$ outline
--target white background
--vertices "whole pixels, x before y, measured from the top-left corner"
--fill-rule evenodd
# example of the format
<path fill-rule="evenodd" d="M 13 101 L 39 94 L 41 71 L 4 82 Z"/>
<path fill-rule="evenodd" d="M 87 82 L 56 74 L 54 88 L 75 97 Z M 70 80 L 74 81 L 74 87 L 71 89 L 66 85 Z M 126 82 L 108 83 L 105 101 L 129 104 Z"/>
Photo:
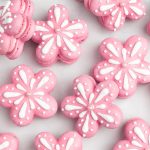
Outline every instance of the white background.
<path fill-rule="evenodd" d="M 89 30 L 89 36 L 87 40 L 82 44 L 82 54 L 80 58 L 77 62 L 72 65 L 67 65 L 60 63 L 55 64 L 51 67 L 47 68 L 52 70 L 57 76 L 57 85 L 54 90 L 52 94 L 57 100 L 59 104 L 63 98 L 68 95 L 72 95 L 72 82 L 74 78 L 80 75 L 85 74 L 91 74 L 91 70 L 94 65 L 101 60 L 100 56 L 98 54 L 98 46 L 102 40 L 108 37 L 116 37 L 124 41 L 129 37 L 136 34 L 141 35 L 148 39 L 150 42 L 150 37 L 145 31 L 145 26 L 150 19 L 150 0 L 143 0 L 147 6 L 147 16 L 138 21 L 126 21 L 124 27 L 119 31 L 114 33 L 106 30 L 99 24 L 95 16 L 94 16 L 84 8 L 83 4 L 74 0 L 34 0 L 35 9 L 34 12 L 34 19 L 39 20 L 45 20 L 47 16 L 47 12 L 50 6 L 54 4 L 60 3 L 65 5 L 69 10 L 71 19 L 78 18 L 84 19 L 87 22 Z M 137 90 L 135 94 L 131 97 L 127 99 L 123 100 L 117 99 L 115 103 L 121 108 L 124 114 L 123 121 L 121 125 L 118 129 L 113 129 L 101 128 L 97 134 L 92 138 L 88 139 L 84 139 L 83 146 L 83 150 L 111 150 L 114 144 L 123 137 L 122 127 L 128 119 L 135 117 L 140 117 L 146 120 L 150 125 L 150 84 L 145 85 L 139 85 Z M 66 118 L 60 113 L 60 109 L 55 116 L 51 118 L 46 120 L 37 118 L 33 120 L 32 124 L 28 126 L 24 127 L 18 127 L 14 124 L 12 122 L 9 117 L 9 111 L 4 108 L 0 108 L 0 132 L 10 132 L 15 133 L 18 137 L 20 141 L 20 150 L 34 150 L 34 143 L 33 145 L 34 138 L 39 132 L 44 131 L 48 131 L 52 133 L 58 137 L 64 132 L 74 129 L 74 125 L 75 121 L 71 119 Z M 37 45 L 31 41 L 26 43 L 23 54 L 19 59 L 11 61 L 1 55 L 0 62 L 1 69 L 0 72 L 0 85 L 10 83 L 10 73 L 12 69 L 16 66 L 20 64 L 25 64 L 31 66 L 35 72 L 43 68 L 36 62 L 35 53 L 35 49 Z M 147 60 L 150 59 L 150 46 L 148 55 Z"/>

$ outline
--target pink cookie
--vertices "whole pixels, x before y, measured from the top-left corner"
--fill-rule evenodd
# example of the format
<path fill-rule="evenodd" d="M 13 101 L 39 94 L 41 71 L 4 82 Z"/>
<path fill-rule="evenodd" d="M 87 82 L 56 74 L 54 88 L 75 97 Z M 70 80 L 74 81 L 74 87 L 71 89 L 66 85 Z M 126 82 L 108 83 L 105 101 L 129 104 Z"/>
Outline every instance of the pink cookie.
<path fill-rule="evenodd" d="M 37 21 L 36 24 L 36 29 L 33 37 L 33 41 L 40 44 L 39 45 L 36 50 L 37 59 L 39 63 L 45 66 L 51 65 L 53 63 L 59 59 L 64 62 L 69 64 L 75 62 L 79 57 L 81 52 L 80 43 L 87 38 L 88 32 L 87 28 L 87 24 L 82 20 L 77 19 L 72 21 L 70 21 L 68 14 L 68 10 L 62 5 L 55 5 L 50 8 L 50 9 L 48 13 L 48 21 Z"/>
<path fill-rule="evenodd" d="M 36 150 L 82 150 L 82 140 L 81 136 L 77 133 L 72 131 L 73 132 L 69 132 L 64 134 L 57 140 L 52 134 L 47 132 L 43 132 L 38 135 L 37 136 L 35 140 L 35 144 Z"/>
<path fill-rule="evenodd" d="M 150 127 L 144 120 L 140 119 L 134 119 L 132 120 L 131 120 L 126 124 L 124 132 L 125 134 L 125 140 L 122 140 L 117 143 L 114 147 L 113 150 L 149 150 L 150 148 Z"/>
<path fill-rule="evenodd" d="M 16 138 L 13 134 L 7 133 L 2 133 L 4 134 L 0 134 L 0 150 L 16 150 L 20 149 L 18 148 L 19 142 L 17 138 L 17 136 Z"/>
<path fill-rule="evenodd" d="M 99 17 L 99 19 L 105 27 L 111 30 L 115 31 L 121 28 L 124 24 L 126 18 L 130 19 L 131 20 L 135 20 L 139 19 L 145 15 L 145 6 L 146 5 L 142 4 L 142 0 L 84 0 L 85 6 L 94 14 Z"/>
<path fill-rule="evenodd" d="M 73 118 L 77 118 L 78 120 L 76 126 L 77 131 L 84 137 L 88 137 L 87 138 L 91 137 L 95 135 L 99 127 L 100 126 L 104 126 L 108 128 L 114 128 L 118 127 L 122 119 L 122 114 L 119 108 L 113 104 L 112 103 L 118 95 L 118 88 L 116 84 L 112 81 L 108 81 L 100 83 L 101 84 L 96 85 L 96 83 L 92 77 L 86 75 L 78 77 L 74 81 L 74 96 L 69 96 L 64 99 L 61 106 L 62 110 L 63 113 L 68 117 Z"/>
<path fill-rule="evenodd" d="M 14 59 L 20 56 L 23 50 L 24 43 L 30 39 L 33 35 L 35 26 L 32 17 L 33 6 L 32 5 L 31 0 L 2 0 L 0 3 L 0 54 L 2 55 L 6 55 L 8 58 L 13 59 Z"/>
<path fill-rule="evenodd" d="M 0 102 L 2 106 L 9 108 L 11 108 L 11 113 L 10 115 L 15 124 L 20 125 L 18 126 L 23 126 L 27 125 L 31 123 L 34 117 L 34 115 L 39 117 L 42 118 L 48 118 L 52 116 L 56 113 L 57 109 L 57 105 L 56 101 L 53 97 L 49 95 L 49 91 L 50 93 L 54 87 L 56 83 L 56 78 L 54 74 L 50 71 L 46 70 L 39 71 L 38 73 L 34 74 L 32 70 L 28 67 L 24 65 L 22 65 L 15 68 L 12 73 L 12 84 L 5 85 L 1 87 L 0 92 Z"/>
<path fill-rule="evenodd" d="M 138 36 L 131 36 L 123 45 L 122 42 L 116 39 L 112 38 L 105 39 L 101 44 L 100 47 L 99 51 L 102 56 L 106 59 L 102 61 L 95 66 L 94 71 L 94 76 L 95 78 L 98 82 L 107 80 L 111 80 L 115 81 L 119 88 L 119 96 L 123 98 L 126 98 L 131 95 L 136 91 L 137 84 L 140 83 L 146 83 L 150 82 L 150 63 L 146 62 L 144 59 L 147 53 L 147 40 L 142 37 Z"/>

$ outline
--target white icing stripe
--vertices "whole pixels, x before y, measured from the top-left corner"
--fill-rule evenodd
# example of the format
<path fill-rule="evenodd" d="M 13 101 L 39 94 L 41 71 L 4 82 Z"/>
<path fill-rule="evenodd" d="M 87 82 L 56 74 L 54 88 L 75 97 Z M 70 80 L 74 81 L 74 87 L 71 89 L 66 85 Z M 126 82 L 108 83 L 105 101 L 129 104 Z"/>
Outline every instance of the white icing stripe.
<path fill-rule="evenodd" d="M 122 13 L 120 11 L 117 17 L 117 19 L 114 25 L 115 25 L 116 29 L 117 28 L 120 26 L 122 17 Z"/>
<path fill-rule="evenodd" d="M 25 71 L 24 70 L 20 70 L 19 73 L 19 75 L 23 82 L 26 84 L 28 83 L 28 79 Z"/>
<path fill-rule="evenodd" d="M 5 2 L 4 7 L 2 14 L 3 16 L 6 11 L 7 11 L 11 4 L 11 1 L 5 1 L 4 4 Z"/>
<path fill-rule="evenodd" d="M 113 117 L 107 114 L 98 113 L 99 117 L 100 116 L 105 120 L 110 123 L 114 123 L 114 121 L 115 121 Z"/>
<path fill-rule="evenodd" d="M 106 67 L 108 68 L 104 68 L 100 70 L 100 74 L 105 75 L 115 70 L 115 68 L 113 67 Z"/>
<path fill-rule="evenodd" d="M 0 24 L 0 33 L 4 33 L 4 30 Z"/>
<path fill-rule="evenodd" d="M 101 105 L 97 105 L 96 108 L 99 109 L 105 109 L 106 107 L 106 105 L 104 104 L 99 104 Z"/>
<path fill-rule="evenodd" d="M 146 139 L 144 134 L 146 133 L 142 133 L 144 132 L 138 127 L 135 127 L 134 130 L 135 134 L 145 143 L 146 143 Z"/>
<path fill-rule="evenodd" d="M 69 111 L 81 109 L 83 108 L 79 106 L 69 105 L 69 104 L 65 106 L 65 110 Z"/>
<path fill-rule="evenodd" d="M 79 116 L 81 118 L 82 118 L 86 115 L 87 111 L 84 111 L 80 113 Z"/>
<path fill-rule="evenodd" d="M 49 110 L 50 108 L 50 106 L 44 101 L 40 99 L 35 97 L 35 101 L 37 102 L 39 106 L 46 110 Z"/>
<path fill-rule="evenodd" d="M 150 70 L 149 70 L 145 68 L 146 69 L 142 68 L 133 68 L 134 71 L 140 74 L 145 75 L 150 75 Z"/>
<path fill-rule="evenodd" d="M 66 150 L 71 150 L 71 148 L 74 143 L 74 138 L 70 138 L 67 143 L 66 148 Z"/>
<path fill-rule="evenodd" d="M 77 47 L 71 42 L 72 41 L 66 38 L 64 36 L 63 39 L 66 45 L 71 52 L 73 52 L 77 51 Z"/>
<path fill-rule="evenodd" d="M 43 88 L 41 87 L 45 86 L 46 83 L 50 80 L 49 76 L 44 76 L 39 82 L 37 86 L 37 88 Z"/>
<path fill-rule="evenodd" d="M 106 45 L 106 47 L 111 53 L 112 51 L 112 55 L 113 54 L 117 57 L 119 57 L 118 51 L 117 50 L 114 46 L 114 45 L 110 43 Z"/>
<path fill-rule="evenodd" d="M 58 47 L 61 47 L 62 46 L 61 39 L 61 38 L 58 34 L 56 37 L 56 42 Z"/>
<path fill-rule="evenodd" d="M 133 12 L 134 11 L 137 15 L 143 15 L 143 11 L 137 7 L 135 6 L 129 6 Z"/>
<path fill-rule="evenodd" d="M 63 31 L 61 32 L 70 38 L 73 38 L 74 34 L 73 36 L 73 33 L 65 31 Z"/>
<path fill-rule="evenodd" d="M 141 148 L 144 147 L 137 141 L 133 140 L 131 143 L 133 143 L 131 144 Z"/>
<path fill-rule="evenodd" d="M 19 118 L 24 119 L 26 115 L 27 105 L 28 107 L 27 102 L 25 102 L 22 106 L 19 113 Z"/>
<path fill-rule="evenodd" d="M 134 45 L 131 55 L 132 58 L 135 54 L 137 54 L 140 49 L 142 46 L 142 45 L 141 41 L 139 41 Z"/>
<path fill-rule="evenodd" d="M 3 150 L 9 147 L 10 143 L 7 141 L 6 141 L 1 144 L 0 145 L 0 150 Z"/>
<path fill-rule="evenodd" d="M 80 23 L 75 23 L 77 24 L 70 25 L 70 26 L 65 29 L 67 30 L 79 30 L 83 29 L 83 25 Z"/>
<path fill-rule="evenodd" d="M 64 22 L 62 22 L 61 26 L 62 28 L 68 25 L 69 21 L 68 23 L 68 20 L 64 20 Z"/>
<path fill-rule="evenodd" d="M 129 15 L 129 12 L 127 8 L 125 7 L 123 8 L 124 10 L 125 15 Z"/>
<path fill-rule="evenodd" d="M 33 88 L 36 80 L 33 78 L 32 78 L 30 82 L 30 87 L 32 91 Z"/>
<path fill-rule="evenodd" d="M 140 64 L 141 60 L 139 59 L 135 59 L 137 60 L 134 60 L 128 63 L 131 65 L 135 65 Z"/>
<path fill-rule="evenodd" d="M 130 75 L 134 80 L 137 79 L 137 75 L 131 70 L 129 70 L 129 73 Z"/>
<path fill-rule="evenodd" d="M 119 65 L 121 63 L 118 61 L 113 59 L 109 59 L 109 63 L 116 65 Z"/>
<path fill-rule="evenodd" d="M 54 29 L 54 25 L 52 21 L 47 21 L 47 23 L 49 26 L 50 27 L 53 29 Z"/>
<path fill-rule="evenodd" d="M 93 119 L 93 120 L 97 121 L 98 119 L 98 118 L 94 111 L 91 111 L 91 115 Z"/>
<path fill-rule="evenodd" d="M 115 76 L 115 78 L 118 82 L 120 79 L 122 74 L 122 70 L 120 70 Z"/>
<path fill-rule="evenodd" d="M 12 98 L 16 97 L 21 96 L 21 93 L 13 92 L 6 92 L 2 95 L 6 98 Z"/>
<path fill-rule="evenodd" d="M 58 23 L 60 19 L 61 15 L 61 11 L 59 7 L 55 7 L 54 9 L 54 13 L 57 24 Z"/>
<path fill-rule="evenodd" d="M 22 101 L 24 98 L 23 96 L 18 99 L 14 101 L 14 105 L 19 105 Z"/>
<path fill-rule="evenodd" d="M 136 0 L 130 0 L 129 3 L 136 3 L 138 1 Z"/>
<path fill-rule="evenodd" d="M 26 89 L 20 84 L 18 84 L 16 85 L 17 89 L 18 89 L 22 91 L 26 92 Z"/>
<path fill-rule="evenodd" d="M 56 146 L 56 150 L 60 150 L 60 145 L 58 143 Z"/>
<path fill-rule="evenodd" d="M 34 92 L 33 95 L 36 96 L 44 96 L 46 94 L 42 91 L 36 91 L 38 92 Z"/>
<path fill-rule="evenodd" d="M 52 148 L 50 144 L 49 144 L 45 138 L 40 138 L 40 140 L 41 144 L 49 150 L 52 150 Z"/>
<path fill-rule="evenodd" d="M 128 76 L 129 75 L 125 74 L 124 79 L 124 85 L 123 83 L 124 90 L 129 90 L 129 81 Z"/>
<path fill-rule="evenodd" d="M 35 105 L 31 99 L 29 99 L 30 106 L 33 111 L 35 109 Z"/>
<path fill-rule="evenodd" d="M 100 102 L 103 98 L 109 94 L 109 89 L 105 88 L 104 90 L 103 88 L 101 92 L 100 90 L 100 92 L 95 100 L 95 104 L 96 103 Z"/>
<path fill-rule="evenodd" d="M 91 93 L 89 99 L 89 104 L 91 104 L 95 96 L 94 93 Z"/>
<path fill-rule="evenodd" d="M 122 52 L 123 60 L 126 61 L 127 55 L 127 51 L 124 47 L 122 50 Z"/>
<path fill-rule="evenodd" d="M 115 6 L 115 4 L 110 4 L 106 5 L 102 5 L 100 8 L 100 11 L 105 11 L 109 10 Z"/>
<path fill-rule="evenodd" d="M 89 116 L 88 114 L 85 119 L 85 121 L 83 125 L 82 130 L 85 134 L 86 133 L 89 131 L 89 119 L 90 121 Z"/>
<path fill-rule="evenodd" d="M 45 45 L 42 50 L 42 53 L 45 54 L 49 53 L 49 52 L 52 48 L 54 42 L 54 38 L 51 38 Z"/>
<path fill-rule="evenodd" d="M 77 88 L 80 93 L 84 99 L 87 99 L 86 94 L 84 87 L 82 83 L 78 83 L 77 86 Z"/>
<path fill-rule="evenodd" d="M 48 33 L 49 30 L 43 26 L 37 25 L 36 24 L 35 31 L 39 31 L 46 32 L 47 31 Z"/>
<path fill-rule="evenodd" d="M 83 101 L 85 100 L 80 99 L 82 98 L 77 97 L 76 100 L 79 104 L 86 106 L 88 105 Z"/>
<path fill-rule="evenodd" d="M 5 25 L 6 24 L 12 23 L 11 22 L 14 20 L 12 18 L 7 18 L 1 22 Z"/>
<path fill-rule="evenodd" d="M 119 8 L 117 8 L 110 14 L 113 16 L 117 15 L 115 14 L 118 13 Z"/>

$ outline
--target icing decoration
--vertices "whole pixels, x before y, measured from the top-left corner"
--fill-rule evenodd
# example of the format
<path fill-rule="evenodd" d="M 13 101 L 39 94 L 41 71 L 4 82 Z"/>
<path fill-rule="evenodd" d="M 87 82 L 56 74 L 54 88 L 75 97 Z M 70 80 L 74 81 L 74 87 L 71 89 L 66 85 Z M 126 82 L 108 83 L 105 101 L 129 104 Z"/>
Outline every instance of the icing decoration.
<path fill-rule="evenodd" d="M 34 32 L 34 22 L 32 19 L 32 15 L 33 7 L 31 1 L 32 0 L 20 0 L 19 2 L 15 0 L 2 0 L 0 3 L 0 53 L 1 55 L 5 55 L 10 59 L 14 59 L 20 56 L 23 50 L 24 43 L 29 40 L 32 36 Z"/>
<path fill-rule="evenodd" d="M 35 144 L 36 150 L 82 150 L 82 140 L 81 136 L 77 133 L 72 131 L 73 132 L 68 132 L 64 134 L 57 140 L 52 134 L 47 132 L 43 132 L 37 135 L 37 137 L 35 139 Z"/>
<path fill-rule="evenodd" d="M 0 150 L 18 150 L 19 148 L 18 147 L 19 143 L 17 137 L 15 137 L 15 135 L 8 133 L 2 133 L 4 134 L 0 134 Z"/>
<path fill-rule="evenodd" d="M 115 31 L 119 29 L 124 25 L 126 18 L 130 19 L 131 20 L 135 20 L 139 19 L 144 16 L 146 11 L 145 6 L 142 2 L 142 0 L 101 0 L 84 0 L 85 5 L 94 15 L 98 16 L 98 17 L 100 21 L 107 29 Z"/>
<path fill-rule="evenodd" d="M 88 31 L 87 28 L 87 24 L 82 20 L 77 19 L 72 21 L 69 20 L 68 12 L 66 8 L 62 5 L 54 5 L 49 9 L 48 16 L 48 21 L 36 21 L 36 27 L 33 39 L 36 43 L 40 43 L 36 50 L 36 54 L 37 56 L 38 62 L 45 66 L 50 65 L 56 61 L 58 59 L 66 63 L 72 63 L 76 61 L 80 55 L 81 52 L 80 43 L 87 38 Z"/>
<path fill-rule="evenodd" d="M 101 43 L 100 48 L 99 50 L 101 55 L 103 56 L 105 60 L 97 64 L 94 69 L 94 76 L 95 78 L 98 82 L 106 80 L 114 80 L 118 86 L 119 88 L 119 96 L 123 98 L 125 98 L 131 95 L 136 91 L 136 87 L 138 83 L 146 83 L 150 82 L 150 63 L 146 62 L 144 59 L 147 53 L 147 40 L 139 36 L 131 36 L 123 45 L 119 40 L 111 38 L 106 39 Z"/>
<path fill-rule="evenodd" d="M 24 126 L 29 124 L 32 122 L 34 115 L 43 118 L 47 118 L 52 116 L 56 113 L 57 109 L 57 104 L 55 99 L 49 95 L 49 91 L 50 93 L 54 87 L 56 82 L 56 78 L 54 74 L 50 71 L 46 70 L 40 71 L 38 73 L 34 74 L 32 70 L 28 67 L 24 65 L 20 65 L 13 70 L 12 79 L 12 84 L 5 85 L 1 87 L 0 92 L 0 102 L 2 106 L 6 107 L 11 108 L 11 117 L 15 124 L 16 124 L 20 126 Z"/>
<path fill-rule="evenodd" d="M 125 127 L 125 139 L 120 141 L 114 146 L 113 150 L 149 150 L 150 148 L 150 128 L 149 126 L 144 120 L 140 119 L 134 119 L 127 122 L 127 123 Z"/>
<path fill-rule="evenodd" d="M 108 128 L 114 128 L 118 127 L 120 123 L 122 118 L 122 114 L 119 108 L 113 104 L 112 105 L 112 101 L 118 96 L 118 88 L 116 84 L 112 81 L 109 81 L 103 82 L 97 85 L 92 77 L 86 75 L 78 77 L 74 81 L 74 91 L 75 95 L 66 97 L 62 102 L 61 107 L 63 113 L 67 116 L 71 118 L 78 118 L 78 120 L 76 126 L 77 130 L 83 137 L 87 137 L 88 138 L 93 136 L 97 131 L 99 127 L 99 124 Z"/>

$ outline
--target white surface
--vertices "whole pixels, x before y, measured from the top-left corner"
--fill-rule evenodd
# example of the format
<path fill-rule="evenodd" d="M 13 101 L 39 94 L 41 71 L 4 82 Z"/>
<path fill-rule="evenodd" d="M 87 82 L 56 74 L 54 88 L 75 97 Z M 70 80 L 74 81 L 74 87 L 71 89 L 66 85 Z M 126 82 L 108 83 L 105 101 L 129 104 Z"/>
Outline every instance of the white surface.
<path fill-rule="evenodd" d="M 42 20 L 46 19 L 48 8 L 53 4 L 59 3 L 63 4 L 69 8 L 71 19 L 77 18 L 81 18 L 85 20 L 88 24 L 89 30 L 89 37 L 82 45 L 83 50 L 80 59 L 75 64 L 71 65 L 65 65 L 61 63 L 54 64 L 52 67 L 48 67 L 57 75 L 58 82 L 52 94 L 57 100 L 59 102 L 66 96 L 72 94 L 72 82 L 74 78 L 82 74 L 86 74 L 90 73 L 92 67 L 101 59 L 98 53 L 97 49 L 101 41 L 107 37 L 116 37 L 120 39 L 125 40 L 130 36 L 135 34 L 142 35 L 150 41 L 150 37 L 146 34 L 144 29 L 146 24 L 150 19 L 150 7 L 147 10 L 147 16 L 142 19 L 138 21 L 134 21 L 130 22 L 126 21 L 125 26 L 119 31 L 115 33 L 108 31 L 101 26 L 99 24 L 96 18 L 84 8 L 82 4 L 74 0 L 34 0 L 35 5 L 34 16 L 35 19 Z M 122 136 L 122 128 L 125 122 L 129 119 L 133 117 L 140 117 L 144 119 L 150 123 L 150 84 L 146 85 L 140 85 L 136 91 L 135 95 L 125 100 L 117 100 L 115 103 L 120 106 L 124 114 L 124 118 L 121 126 L 117 129 L 112 130 L 104 128 L 100 129 L 96 136 L 90 139 L 84 139 L 83 150 L 111 150 L 113 146 Z M 4 108 L 0 108 L 0 132 L 11 132 L 15 133 L 18 137 L 20 141 L 20 150 L 34 150 L 34 143 L 33 145 L 34 138 L 39 132 L 44 131 L 49 131 L 58 136 L 62 134 L 63 132 L 74 129 L 74 120 L 66 118 L 59 112 L 52 118 L 47 120 L 35 118 L 32 124 L 26 127 L 18 127 L 12 123 L 9 117 L 9 111 Z M 35 55 L 35 51 L 36 45 L 32 42 L 28 42 L 25 46 L 23 55 L 17 60 L 11 61 L 4 57 L 0 58 L 1 71 L 0 72 L 0 85 L 2 85 L 10 82 L 10 71 L 16 66 L 23 63 L 31 66 L 35 72 L 43 68 L 36 62 Z M 150 5 L 150 0 L 144 0 L 145 4 L 149 7 Z M 149 53 L 147 58 L 150 58 L 150 46 L 149 49 Z"/>

